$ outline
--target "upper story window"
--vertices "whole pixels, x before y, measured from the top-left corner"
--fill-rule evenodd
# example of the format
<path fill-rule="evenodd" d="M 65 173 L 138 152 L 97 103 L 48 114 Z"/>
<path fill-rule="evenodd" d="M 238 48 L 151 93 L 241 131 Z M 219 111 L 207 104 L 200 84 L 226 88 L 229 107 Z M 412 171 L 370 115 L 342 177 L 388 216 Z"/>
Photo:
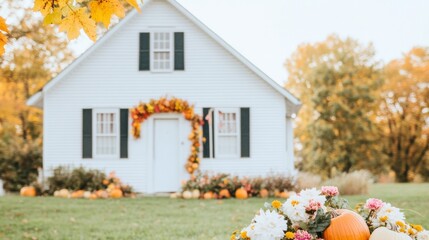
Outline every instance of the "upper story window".
<path fill-rule="evenodd" d="M 139 70 L 142 71 L 165 72 L 170 72 L 174 70 L 185 70 L 184 36 L 184 32 L 153 31 L 155 32 L 146 32 L 140 33 L 139 52 Z"/>
<path fill-rule="evenodd" d="M 118 109 L 95 109 L 94 112 L 94 130 L 95 156 L 102 157 L 114 157 L 118 156 L 119 142 L 119 124 Z"/>
<path fill-rule="evenodd" d="M 173 46 L 172 32 L 154 32 L 152 35 L 152 42 L 153 44 L 151 57 L 152 67 L 152 71 L 172 71 L 173 54 L 172 50 Z"/>
<path fill-rule="evenodd" d="M 216 143 L 215 147 L 216 151 L 216 156 L 221 157 L 240 157 L 240 122 L 239 109 L 233 108 L 226 108 L 222 109 L 215 109 L 215 133 Z"/>

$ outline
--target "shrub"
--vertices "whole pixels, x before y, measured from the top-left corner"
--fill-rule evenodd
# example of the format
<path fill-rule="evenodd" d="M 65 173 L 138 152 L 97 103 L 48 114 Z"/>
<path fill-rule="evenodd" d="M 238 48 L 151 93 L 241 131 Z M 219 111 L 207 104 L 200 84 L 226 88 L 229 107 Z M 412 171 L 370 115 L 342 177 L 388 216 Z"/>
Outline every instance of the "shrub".
<path fill-rule="evenodd" d="M 9 192 L 17 192 L 24 186 L 28 186 L 37 180 L 38 174 L 38 169 L 42 167 L 42 155 L 41 140 L 23 140 L 22 138 L 14 137 L 6 138 L 4 137 L 0 143 L 0 177 L 3 181 L 3 188 Z"/>
<path fill-rule="evenodd" d="M 355 195 L 366 194 L 368 193 L 369 185 L 373 182 L 373 178 L 370 172 L 366 170 L 359 170 L 354 172 L 346 173 L 342 173 L 339 175 L 326 181 L 325 181 L 323 185 L 332 186 L 337 186 L 340 192 L 344 195 Z"/>
<path fill-rule="evenodd" d="M 63 166 L 59 166 L 53 170 L 53 175 L 47 179 L 48 185 L 48 191 L 51 195 L 55 191 L 60 189 L 79 190 L 93 191 L 94 190 L 104 189 L 107 187 L 103 185 L 103 180 L 106 179 L 106 175 L 102 172 L 98 170 L 90 169 L 86 169 L 82 167 L 71 169 L 67 167 Z"/>

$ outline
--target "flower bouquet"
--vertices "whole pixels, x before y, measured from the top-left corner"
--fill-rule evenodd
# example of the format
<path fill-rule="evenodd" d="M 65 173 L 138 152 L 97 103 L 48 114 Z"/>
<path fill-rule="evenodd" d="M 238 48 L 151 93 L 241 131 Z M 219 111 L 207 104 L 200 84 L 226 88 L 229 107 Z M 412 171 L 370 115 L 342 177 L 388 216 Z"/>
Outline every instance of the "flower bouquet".
<path fill-rule="evenodd" d="M 347 210 L 348 206 L 347 201 L 339 197 L 338 187 L 326 186 L 318 190 L 314 188 L 303 190 L 297 194 L 291 196 L 283 203 L 277 200 L 265 204 L 265 210 L 261 209 L 248 226 L 239 231 L 235 231 L 231 236 L 231 240 L 344 240 L 386 240 L 390 239 L 419 240 L 429 240 L 429 232 L 424 230 L 422 226 L 410 224 L 406 223 L 404 215 L 398 208 L 393 207 L 389 204 L 377 199 L 370 199 L 364 204 L 359 205 L 356 211 Z"/>

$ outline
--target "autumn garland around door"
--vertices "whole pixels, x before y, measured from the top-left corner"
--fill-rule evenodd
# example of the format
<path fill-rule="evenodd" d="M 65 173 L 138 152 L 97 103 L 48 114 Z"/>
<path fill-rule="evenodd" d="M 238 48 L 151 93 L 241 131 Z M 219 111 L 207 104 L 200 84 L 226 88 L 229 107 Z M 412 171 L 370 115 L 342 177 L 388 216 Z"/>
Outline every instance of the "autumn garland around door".
<path fill-rule="evenodd" d="M 277 200 L 265 204 L 265 210 L 261 209 L 248 226 L 239 231 L 234 232 L 230 238 L 232 240 L 353 240 L 429 240 L 429 231 L 424 229 L 421 225 L 406 223 L 404 214 L 401 209 L 394 207 L 389 203 L 384 202 L 378 199 L 370 198 L 364 203 L 357 206 L 356 211 L 348 210 L 348 206 L 347 201 L 340 198 L 338 188 L 333 186 L 325 186 L 319 190 L 315 188 L 303 190 L 299 193 L 291 196 L 283 203 Z"/>
<path fill-rule="evenodd" d="M 133 136 L 136 138 L 140 138 L 141 124 L 153 114 L 160 113 L 181 113 L 186 120 L 190 121 L 192 129 L 188 137 L 192 144 L 191 148 L 191 152 L 187 160 L 185 167 L 188 173 L 192 175 L 199 167 L 201 159 L 199 155 L 201 146 L 202 135 L 201 127 L 204 123 L 201 116 L 200 116 L 194 112 L 194 107 L 184 100 L 174 97 L 170 99 L 166 98 L 161 98 L 157 100 L 152 99 L 147 103 L 141 103 L 131 110 Z"/>

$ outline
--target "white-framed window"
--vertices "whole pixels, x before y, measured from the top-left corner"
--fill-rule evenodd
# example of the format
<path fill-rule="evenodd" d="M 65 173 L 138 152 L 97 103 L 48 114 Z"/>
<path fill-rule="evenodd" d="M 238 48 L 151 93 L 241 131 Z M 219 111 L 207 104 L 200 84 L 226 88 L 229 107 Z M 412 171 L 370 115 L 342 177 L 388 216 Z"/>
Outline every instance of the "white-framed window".
<path fill-rule="evenodd" d="M 151 66 L 151 70 L 157 72 L 165 72 L 172 71 L 174 63 L 173 60 L 173 46 L 174 40 L 172 32 L 162 31 L 157 32 L 152 32 L 151 37 Z"/>
<path fill-rule="evenodd" d="M 96 157 L 119 157 L 119 109 L 93 109 L 93 131 L 94 155 Z"/>
<path fill-rule="evenodd" d="M 214 124 L 216 124 L 214 128 L 215 134 L 215 151 L 216 157 L 222 158 L 223 157 L 240 157 L 240 108 L 216 108 L 214 111 Z"/>

